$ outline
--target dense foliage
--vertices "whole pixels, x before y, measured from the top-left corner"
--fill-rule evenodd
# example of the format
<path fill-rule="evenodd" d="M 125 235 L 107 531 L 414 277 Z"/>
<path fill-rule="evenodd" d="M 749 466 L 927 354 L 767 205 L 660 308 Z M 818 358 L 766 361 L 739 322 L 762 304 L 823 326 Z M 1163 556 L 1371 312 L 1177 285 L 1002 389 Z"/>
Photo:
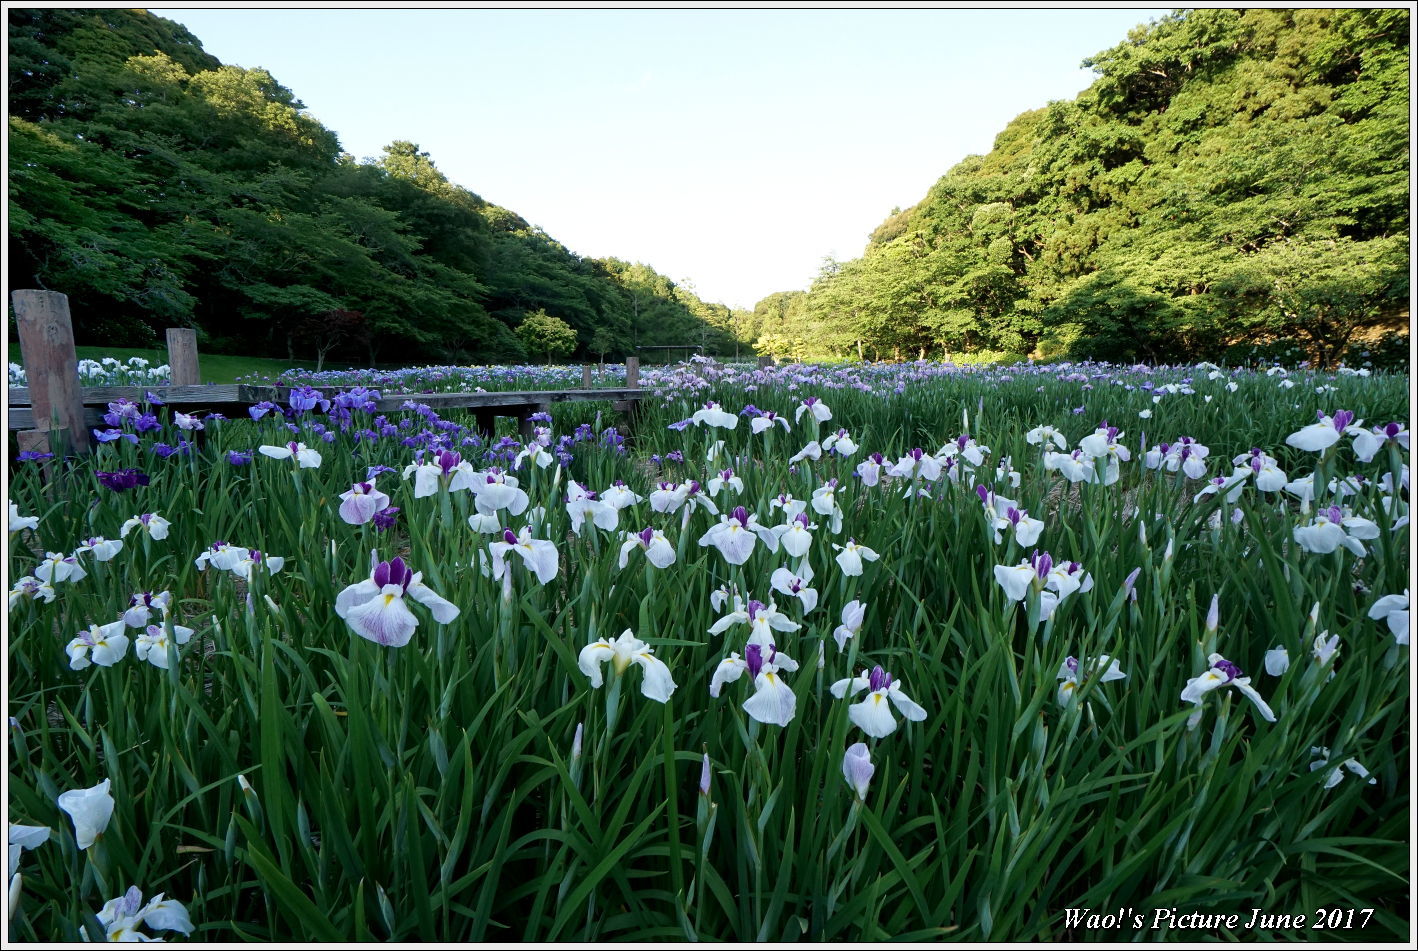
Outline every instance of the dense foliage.
<path fill-rule="evenodd" d="M 576 331 L 575 351 L 621 357 L 635 346 L 692 344 L 732 352 L 729 308 L 710 304 L 641 264 L 581 258 L 517 215 L 449 181 L 415 144 L 396 140 L 376 159 L 357 161 L 265 70 L 222 65 L 183 26 L 139 10 L 15 9 L 9 12 L 10 285 L 64 291 L 71 301 L 79 343 L 144 346 L 166 325 L 196 326 L 205 350 L 381 360 L 425 358 L 507 360 L 530 356 L 514 330 L 528 313 L 543 311 Z"/>
<path fill-rule="evenodd" d="M 1228 359 L 1227 346 L 1281 339 L 1298 341 L 1313 359 L 1332 365 L 1358 329 L 1406 322 L 1409 248 L 1409 13 L 1405 10 L 1207 10 L 1168 15 L 1085 62 L 1100 75 L 1078 98 L 1022 114 L 1002 131 L 989 155 L 969 157 L 943 176 L 917 206 L 894 213 L 876 229 L 862 258 L 828 263 L 810 291 L 772 295 L 759 303 L 747 330 L 773 355 L 885 357 L 1039 354 L 1123 360 Z"/>
<path fill-rule="evenodd" d="M 1410 940 L 1410 699 L 1407 379 L 1400 375 L 1075 365 L 959 368 L 911 364 L 646 369 L 647 402 L 629 434 L 607 404 L 558 404 L 527 444 L 471 431 L 472 418 L 411 403 L 381 416 L 368 389 L 291 391 L 289 405 L 197 421 L 163 406 L 114 403 L 110 436 L 85 460 L 17 460 L 11 484 L 8 716 L 13 942 L 186 933 L 199 941 L 665 941 Z M 1177 925 L 1195 913 L 1240 915 L 1231 925 Z M 1247 924 L 1254 908 L 1306 922 Z M 1127 917 L 1072 919 L 1069 908 Z"/>

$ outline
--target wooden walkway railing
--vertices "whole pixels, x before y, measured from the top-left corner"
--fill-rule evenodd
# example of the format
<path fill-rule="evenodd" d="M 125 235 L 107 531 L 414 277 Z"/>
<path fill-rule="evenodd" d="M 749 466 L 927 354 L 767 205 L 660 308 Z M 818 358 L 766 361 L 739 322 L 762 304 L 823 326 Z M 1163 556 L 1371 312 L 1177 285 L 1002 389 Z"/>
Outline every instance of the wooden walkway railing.
<path fill-rule="evenodd" d="M 47 450 L 54 436 L 68 452 L 81 453 L 91 449 L 91 429 L 104 426 L 102 417 L 108 404 L 125 398 L 141 403 L 149 392 L 171 407 L 186 412 L 221 412 L 233 418 L 245 418 L 248 406 L 265 400 L 286 406 L 291 388 L 245 384 L 201 384 L 194 330 L 174 328 L 166 331 L 174 385 L 160 386 L 80 387 L 67 296 L 56 292 L 21 290 L 12 293 L 23 358 L 30 386 L 8 389 L 8 428 L 16 431 L 20 449 Z M 472 409 L 479 431 L 492 434 L 497 416 L 517 418 L 522 435 L 531 435 L 533 413 L 549 412 L 553 403 L 611 400 L 617 410 L 631 414 L 648 393 L 639 387 L 639 358 L 626 359 L 626 386 L 617 388 L 591 388 L 591 366 L 583 366 L 582 389 L 385 395 L 374 402 L 379 413 L 397 412 L 411 401 L 435 409 Z"/>

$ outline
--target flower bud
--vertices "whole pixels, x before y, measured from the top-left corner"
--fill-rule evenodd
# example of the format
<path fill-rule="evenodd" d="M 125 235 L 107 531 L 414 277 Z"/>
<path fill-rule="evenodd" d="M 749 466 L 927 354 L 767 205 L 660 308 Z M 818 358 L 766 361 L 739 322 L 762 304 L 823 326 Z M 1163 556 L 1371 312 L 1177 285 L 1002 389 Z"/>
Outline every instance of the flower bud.
<path fill-rule="evenodd" d="M 858 800 L 863 802 L 876 767 L 871 763 L 869 752 L 866 744 L 859 742 L 849 747 L 844 756 L 842 767 L 845 780 L 853 789 Z"/>

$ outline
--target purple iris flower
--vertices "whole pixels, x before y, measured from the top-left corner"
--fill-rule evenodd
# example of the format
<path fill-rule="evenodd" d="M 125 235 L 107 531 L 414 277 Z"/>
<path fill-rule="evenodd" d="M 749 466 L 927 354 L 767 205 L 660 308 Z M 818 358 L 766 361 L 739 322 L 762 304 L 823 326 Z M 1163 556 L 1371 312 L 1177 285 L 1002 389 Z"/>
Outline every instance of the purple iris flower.
<path fill-rule="evenodd" d="M 750 678 L 756 679 L 762 668 L 764 662 L 761 645 L 754 643 L 748 645 L 745 649 L 745 655 L 744 659 Z"/>
<path fill-rule="evenodd" d="M 302 413 L 310 410 L 319 405 L 324 413 L 329 411 L 330 401 L 324 398 L 323 393 L 307 385 L 297 389 L 293 389 L 290 393 L 288 402 L 292 410 Z"/>
<path fill-rule="evenodd" d="M 1036 549 L 1031 556 L 1030 560 L 1035 570 L 1037 577 L 1042 580 L 1048 576 L 1053 567 L 1052 556 L 1047 552 L 1041 553 Z"/>
<path fill-rule="evenodd" d="M 891 675 L 885 671 L 878 665 L 871 670 L 869 677 L 869 687 L 870 691 L 874 692 L 885 689 L 889 689 L 891 684 Z"/>
<path fill-rule="evenodd" d="M 744 506 L 736 506 L 730 516 L 739 522 L 741 526 L 746 526 L 750 517 L 749 514 Z M 697 491 L 698 483 L 692 483 Z"/>
<path fill-rule="evenodd" d="M 1213 666 L 1218 669 L 1227 674 L 1228 682 L 1239 678 L 1243 676 L 1241 669 L 1235 664 L 1224 658 L 1215 662 Z"/>
<path fill-rule="evenodd" d="M 270 412 L 278 411 L 279 407 L 275 403 L 268 401 L 262 401 L 252 406 L 248 409 L 248 413 L 253 420 L 259 419 Z"/>
<path fill-rule="evenodd" d="M 385 585 L 396 584 L 406 591 L 413 578 L 414 572 L 397 556 L 391 562 L 382 562 L 373 570 L 372 579 L 382 589 Z"/>
<path fill-rule="evenodd" d="M 138 433 L 150 431 L 159 430 L 163 427 L 161 423 L 153 414 L 142 414 L 135 422 L 134 427 Z"/>
<path fill-rule="evenodd" d="M 145 398 L 148 403 L 154 406 L 160 406 L 165 405 L 165 402 L 152 392 L 148 390 L 145 394 Z"/>
<path fill-rule="evenodd" d="M 395 525 L 399 508 L 391 506 L 384 509 L 376 513 L 373 517 L 372 522 L 375 528 L 380 531 L 384 531 L 391 528 Z"/>
<path fill-rule="evenodd" d="M 126 418 L 136 420 L 140 414 L 140 409 L 134 401 L 124 398 L 108 404 L 109 411 L 105 416 L 105 420 L 111 426 L 120 426 L 120 420 Z"/>
<path fill-rule="evenodd" d="M 244 453 L 239 451 L 232 450 L 227 453 L 227 459 L 228 463 L 234 466 L 245 465 L 251 462 L 253 454 L 248 452 Z"/>
<path fill-rule="evenodd" d="M 27 450 L 19 453 L 16 459 L 20 462 L 41 461 L 47 459 L 54 458 L 54 453 L 39 452 Z"/>
<path fill-rule="evenodd" d="M 119 429 L 113 428 L 105 430 L 93 429 L 92 432 L 95 439 L 102 443 L 107 443 L 116 441 L 120 439 L 126 439 L 135 444 L 138 442 L 137 436 L 131 433 L 127 433 Z"/>
<path fill-rule="evenodd" d="M 134 468 L 129 468 L 113 472 L 96 471 L 95 475 L 100 484 L 116 492 L 122 492 L 140 485 L 145 486 L 150 484 L 149 476 Z"/>

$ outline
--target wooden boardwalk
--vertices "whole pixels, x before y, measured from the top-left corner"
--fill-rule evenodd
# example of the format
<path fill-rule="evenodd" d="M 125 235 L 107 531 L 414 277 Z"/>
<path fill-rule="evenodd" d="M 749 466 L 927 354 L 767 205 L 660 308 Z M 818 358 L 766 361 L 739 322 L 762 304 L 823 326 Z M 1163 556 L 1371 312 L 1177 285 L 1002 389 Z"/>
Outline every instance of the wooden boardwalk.
<path fill-rule="evenodd" d="M 20 450 L 48 448 L 54 435 L 67 452 L 88 452 L 93 442 L 91 430 L 107 426 L 103 419 L 108 404 L 124 399 L 142 403 L 150 392 L 171 409 L 192 413 L 221 413 L 231 419 L 246 419 L 249 406 L 266 401 L 288 407 L 291 387 L 247 384 L 201 384 L 195 330 L 169 327 L 167 339 L 173 386 L 80 387 L 67 296 L 53 291 L 17 290 L 11 296 L 22 351 L 31 386 L 8 388 L 7 411 L 9 430 L 16 431 Z M 532 416 L 562 402 L 608 401 L 631 418 L 647 392 L 639 387 L 640 358 L 627 357 L 625 386 L 592 388 L 592 365 L 583 364 L 581 389 L 442 393 L 417 393 L 382 396 L 374 401 L 377 414 L 399 413 L 411 401 L 438 411 L 453 409 L 472 410 L 477 430 L 491 436 L 497 416 L 517 418 L 523 437 L 532 435 Z"/>
<path fill-rule="evenodd" d="M 523 433 L 530 432 L 532 414 L 550 411 L 552 404 L 564 402 L 611 401 L 620 411 L 631 411 L 635 402 L 649 394 L 638 387 L 485 392 L 415 393 L 382 396 L 374 402 L 378 414 L 398 413 L 411 401 L 435 410 L 472 409 L 479 431 L 492 433 L 496 416 L 517 417 Z M 246 419 L 248 407 L 266 400 L 286 407 L 289 399 L 290 387 L 242 384 L 199 384 L 179 386 L 123 387 L 80 387 L 84 424 L 88 428 L 106 428 L 103 418 L 109 403 L 124 399 L 142 403 L 150 392 L 170 408 L 188 413 L 219 412 L 233 419 Z M 29 388 L 13 387 L 9 388 L 8 429 L 29 430 L 37 428 Z"/>

